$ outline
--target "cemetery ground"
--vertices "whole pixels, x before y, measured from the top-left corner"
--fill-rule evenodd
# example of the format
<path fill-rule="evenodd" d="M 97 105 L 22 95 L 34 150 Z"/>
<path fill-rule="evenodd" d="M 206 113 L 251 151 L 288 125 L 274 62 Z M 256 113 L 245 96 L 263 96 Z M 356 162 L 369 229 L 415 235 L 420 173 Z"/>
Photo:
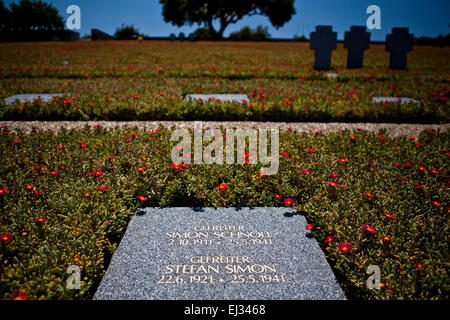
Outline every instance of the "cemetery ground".
<path fill-rule="evenodd" d="M 364 69 L 346 70 L 346 51 L 341 43 L 333 54 L 332 67 L 339 78 L 330 78 L 326 72 L 314 72 L 314 51 L 309 49 L 309 43 L 232 42 L 228 43 L 202 42 L 197 43 L 152 41 L 139 44 L 132 42 L 101 42 L 0 44 L 0 59 L 5 62 L 0 65 L 0 97 L 4 98 L 20 93 L 63 93 L 63 98 L 47 103 L 32 102 L 6 105 L 4 99 L 0 99 L 0 120 L 195 120 L 276 121 L 359 122 L 436 123 L 448 121 L 448 70 L 450 49 L 418 46 L 408 55 L 408 71 L 388 70 L 389 54 L 381 44 L 374 44 L 365 52 Z M 245 93 L 251 100 L 242 105 L 217 103 L 213 101 L 202 104 L 184 102 L 185 95 L 195 93 Z M 372 96 L 410 97 L 420 102 L 403 104 L 393 102 L 373 103 Z"/>
<path fill-rule="evenodd" d="M 2 127 L 0 137 L 0 297 L 36 299 L 91 299 L 131 218 L 139 207 L 292 207 L 307 218 L 311 234 L 316 238 L 348 299 L 448 299 L 448 213 L 450 209 L 448 189 L 449 130 L 426 130 L 417 135 L 390 137 L 386 132 L 352 131 L 302 133 L 286 130 L 280 132 L 280 168 L 278 174 L 270 176 L 258 175 L 260 165 L 178 165 L 171 162 L 171 131 L 165 128 L 144 129 L 140 127 L 107 129 L 97 125 L 75 130 L 46 131 L 36 128 L 26 131 Z M 345 51 L 340 43 L 331 63 L 338 78 L 312 70 L 313 54 L 306 43 L 217 43 L 117 42 L 0 44 L 0 76 L 0 120 L 197 120 L 306 121 L 448 123 L 448 48 L 415 47 L 408 57 L 408 72 L 387 70 L 389 58 L 382 45 L 371 45 L 361 70 L 345 70 Z M 248 94 L 250 100 L 246 104 L 207 102 L 182 102 L 188 93 L 234 93 Z M 47 103 L 38 102 L 6 104 L 3 99 L 16 93 L 63 93 L 63 98 Z M 66 289 L 66 268 L 74 263 L 82 269 L 81 291 Z M 380 290 L 369 290 L 366 285 L 368 265 L 378 265 L 382 271 Z M 409 97 L 419 100 L 420 104 L 372 103 L 371 96 Z"/>

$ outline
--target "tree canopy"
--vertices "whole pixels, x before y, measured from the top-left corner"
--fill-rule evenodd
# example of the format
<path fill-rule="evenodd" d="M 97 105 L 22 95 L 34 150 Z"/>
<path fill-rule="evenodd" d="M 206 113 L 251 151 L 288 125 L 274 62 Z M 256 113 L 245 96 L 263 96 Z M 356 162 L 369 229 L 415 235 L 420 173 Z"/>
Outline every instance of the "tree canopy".
<path fill-rule="evenodd" d="M 209 29 L 212 36 L 218 39 L 222 38 L 225 30 L 227 26 L 240 20 L 245 16 L 260 15 L 268 17 L 272 25 L 277 28 L 282 26 L 291 19 L 292 15 L 295 14 L 294 0 L 159 0 L 163 7 L 163 12 L 164 20 L 178 26 L 197 24 L 201 25 L 203 24 Z M 220 27 L 216 30 L 214 23 L 219 23 Z"/>
<path fill-rule="evenodd" d="M 21 0 L 17 3 L 11 3 L 9 9 L 5 7 L 2 0 L 0 0 L 0 27 L 4 30 L 22 31 L 43 30 L 60 30 L 64 28 L 63 18 L 59 14 L 58 10 L 50 4 L 40 1 Z"/>
<path fill-rule="evenodd" d="M 8 28 L 11 24 L 10 17 L 10 13 L 8 9 L 4 6 L 4 4 L 3 0 L 0 0 L 0 30 L 4 30 Z"/>
<path fill-rule="evenodd" d="M 122 25 L 121 27 L 116 29 L 116 31 L 114 35 L 116 39 L 121 40 L 132 40 L 137 39 L 140 35 L 138 30 L 132 25 L 128 26 L 123 24 Z"/>
<path fill-rule="evenodd" d="M 262 40 L 270 38 L 270 35 L 267 27 L 264 27 L 260 25 L 253 30 L 248 26 L 244 26 L 241 30 L 233 32 L 229 35 L 229 38 L 233 40 Z"/>

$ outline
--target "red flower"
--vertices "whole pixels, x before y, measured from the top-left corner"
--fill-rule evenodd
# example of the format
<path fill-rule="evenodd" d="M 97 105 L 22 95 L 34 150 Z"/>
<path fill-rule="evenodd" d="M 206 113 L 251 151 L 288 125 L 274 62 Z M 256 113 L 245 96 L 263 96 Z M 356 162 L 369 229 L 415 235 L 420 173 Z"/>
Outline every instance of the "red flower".
<path fill-rule="evenodd" d="M 172 163 L 172 167 L 176 170 L 178 170 L 182 168 L 182 164 L 176 163 Z"/>
<path fill-rule="evenodd" d="M 40 217 L 42 218 L 38 218 L 34 219 L 35 221 L 41 223 L 46 221 L 48 219 L 44 217 Z"/>
<path fill-rule="evenodd" d="M 281 155 L 285 156 L 289 156 L 289 153 L 287 152 L 281 152 Z"/>
<path fill-rule="evenodd" d="M 329 185 L 333 187 L 337 187 L 339 185 L 335 182 L 328 182 L 328 186 Z"/>
<path fill-rule="evenodd" d="M 6 188 L 1 188 L 0 191 L 0 195 L 6 194 L 8 191 L 8 189 Z"/>
<path fill-rule="evenodd" d="M 368 192 L 364 193 L 369 197 L 371 198 L 376 197 L 374 195 Z"/>
<path fill-rule="evenodd" d="M 427 169 L 421 166 L 417 168 L 420 169 L 418 170 L 424 171 Z"/>
<path fill-rule="evenodd" d="M 15 140 L 11 142 L 14 144 L 20 144 L 23 142 L 20 140 Z"/>
<path fill-rule="evenodd" d="M 81 195 L 86 198 L 90 197 L 92 195 L 88 193 Z"/>
<path fill-rule="evenodd" d="M 63 144 L 58 145 L 56 148 L 59 149 L 63 148 L 66 146 Z"/>
<path fill-rule="evenodd" d="M 386 212 L 381 213 L 386 217 L 389 218 L 394 219 L 397 217 L 394 215 L 390 214 Z"/>
<path fill-rule="evenodd" d="M 416 266 L 421 269 L 421 268 L 425 268 L 423 267 L 425 266 L 419 263 L 416 263 Z"/>
<path fill-rule="evenodd" d="M 108 159 L 115 159 L 115 156 L 108 156 Z"/>
<path fill-rule="evenodd" d="M 81 260 L 80 257 L 76 256 L 72 258 L 72 261 L 75 263 L 79 262 Z"/>
<path fill-rule="evenodd" d="M 338 249 L 342 252 L 347 252 L 351 250 L 352 250 L 352 245 L 350 243 L 346 242 L 342 243 L 339 243 L 338 245 Z"/>
<path fill-rule="evenodd" d="M 138 173 L 139 172 L 143 172 L 146 171 L 146 168 L 137 168 Z"/>
<path fill-rule="evenodd" d="M 97 176 L 101 176 L 103 175 L 103 171 L 101 170 L 95 169 L 94 171 L 93 169 L 92 175 Z"/>
<path fill-rule="evenodd" d="M 374 234 L 377 233 L 376 229 L 372 226 L 367 224 L 363 224 L 362 227 L 364 229 L 369 232 Z"/>
<path fill-rule="evenodd" d="M 7 233 L 4 233 L 0 235 L 0 240 L 5 242 L 9 241 L 13 239 L 13 236 L 12 235 Z"/>
<path fill-rule="evenodd" d="M 429 170 L 433 173 L 438 174 L 439 172 L 439 171 L 435 169 L 433 169 Z"/>
<path fill-rule="evenodd" d="M 332 236 L 327 236 L 325 241 L 328 243 L 332 242 L 333 240 L 334 242 L 334 237 Z"/>
<path fill-rule="evenodd" d="M 308 148 L 308 151 L 311 152 L 315 152 L 315 149 L 311 148 Z"/>
<path fill-rule="evenodd" d="M 314 224 L 309 224 L 305 226 L 305 229 L 308 230 L 313 230 L 315 226 Z"/>
<path fill-rule="evenodd" d="M 37 170 L 41 169 L 43 167 L 41 166 L 35 166 L 34 169 Z"/>
<path fill-rule="evenodd" d="M 344 159 L 339 159 L 338 161 L 343 163 L 347 163 L 349 160 L 346 158 L 342 158 Z"/>
<path fill-rule="evenodd" d="M 351 140 L 355 140 L 358 138 L 354 136 L 350 136 L 349 139 Z"/>
<path fill-rule="evenodd" d="M 87 146 L 87 144 L 85 143 L 81 143 L 78 145 L 82 148 L 86 148 Z"/>
<path fill-rule="evenodd" d="M 32 192 L 36 195 L 40 195 L 43 193 L 39 191 L 34 191 Z"/>
<path fill-rule="evenodd" d="M 383 237 L 379 237 L 385 242 L 391 242 L 393 239 L 391 237 L 385 236 L 381 236 Z"/>
<path fill-rule="evenodd" d="M 436 201 L 432 201 L 432 204 L 437 206 L 441 206 L 441 203 L 440 203 Z"/>
<path fill-rule="evenodd" d="M 291 198 L 288 198 L 284 199 L 283 203 L 286 205 L 292 205 L 294 202 L 295 201 Z"/>
<path fill-rule="evenodd" d="M 278 199 L 282 197 L 282 195 L 276 193 L 272 194 L 274 195 L 274 197 Z"/>
<path fill-rule="evenodd" d="M 335 173 L 331 173 L 330 176 L 334 178 L 341 176 L 340 175 Z"/>
<path fill-rule="evenodd" d="M 60 173 L 57 171 L 51 171 L 49 172 L 48 173 L 48 174 L 53 175 L 57 175 Z"/>
<path fill-rule="evenodd" d="M 27 300 L 27 295 L 21 292 L 17 292 L 12 294 L 11 293 L 10 300 Z"/>
<path fill-rule="evenodd" d="M 319 131 L 315 131 L 315 134 L 319 135 L 323 135 L 324 134 Z"/>
<path fill-rule="evenodd" d="M 424 189 L 425 187 L 421 185 L 416 185 L 415 187 L 418 189 Z"/>
<path fill-rule="evenodd" d="M 103 191 L 108 189 L 108 187 L 103 185 L 101 186 L 99 186 L 98 189 L 99 190 Z"/>
<path fill-rule="evenodd" d="M 303 168 L 302 173 L 307 174 L 311 173 L 310 172 L 309 170 L 305 169 L 304 170 Z"/>
<path fill-rule="evenodd" d="M 148 200 L 148 198 L 144 196 L 137 196 L 138 200 L 142 202 L 144 202 Z"/>
<path fill-rule="evenodd" d="M 221 184 L 216 187 L 216 188 L 220 190 L 223 190 L 228 189 L 228 185 L 226 184 Z"/>
<path fill-rule="evenodd" d="M 28 185 L 24 187 L 28 190 L 29 190 L 33 189 L 35 186 L 36 185 Z"/>

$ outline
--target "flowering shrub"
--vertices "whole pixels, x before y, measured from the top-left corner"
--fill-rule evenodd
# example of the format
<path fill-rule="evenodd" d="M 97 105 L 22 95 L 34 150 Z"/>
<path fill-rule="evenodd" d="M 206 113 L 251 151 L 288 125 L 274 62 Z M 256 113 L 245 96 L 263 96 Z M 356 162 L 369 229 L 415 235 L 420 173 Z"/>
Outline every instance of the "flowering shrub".
<path fill-rule="evenodd" d="M 373 133 L 344 131 L 331 134 L 298 134 L 287 131 L 280 134 L 280 170 L 276 176 L 258 176 L 259 165 L 191 165 L 173 164 L 170 157 L 173 146 L 167 129 L 148 132 L 137 128 L 108 130 L 97 127 L 74 131 L 62 131 L 57 134 L 36 130 L 24 135 L 3 128 L 0 137 L 0 232 L 0 298 L 7 299 L 86 299 L 92 297 L 131 217 L 139 206 L 199 206 L 212 207 L 247 206 L 289 206 L 306 215 L 309 224 L 306 229 L 318 240 L 348 297 L 362 299 L 421 299 L 448 298 L 445 288 L 447 279 L 448 219 L 450 200 L 448 191 L 449 132 L 425 131 L 413 140 L 408 137 L 392 139 L 383 136 L 384 143 Z M 381 290 L 369 290 L 366 286 L 366 269 L 371 264 L 380 266 L 383 286 Z M 73 264 L 81 267 L 81 290 L 66 289 L 67 267 Z M 299 170 L 308 170 L 308 174 L 298 174 Z M 14 144 L 20 134 L 22 143 Z M 80 140 L 87 144 L 80 148 Z M 409 179 L 400 182 L 399 177 Z"/>

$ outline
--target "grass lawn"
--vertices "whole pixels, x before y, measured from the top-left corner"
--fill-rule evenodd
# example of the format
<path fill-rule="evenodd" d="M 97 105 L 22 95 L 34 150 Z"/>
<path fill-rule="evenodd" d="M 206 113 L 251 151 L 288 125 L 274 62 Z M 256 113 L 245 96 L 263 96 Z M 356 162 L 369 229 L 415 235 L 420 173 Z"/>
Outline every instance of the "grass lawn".
<path fill-rule="evenodd" d="M 313 67 L 314 51 L 309 49 L 309 43 L 272 43 L 224 42 L 172 43 L 165 41 L 146 41 L 141 44 L 131 41 L 48 43 L 0 43 L 0 60 L 5 62 L 0 65 L 0 120 L 220 120 L 299 121 L 379 122 L 441 123 L 449 121 L 449 65 L 450 49 L 416 46 L 408 56 L 408 71 L 395 71 L 387 69 L 390 54 L 384 50 L 384 45 L 373 44 L 365 53 L 364 69 L 358 70 L 346 70 L 346 51 L 340 43 L 333 54 L 332 71 L 340 75 L 337 79 L 329 78 L 325 72 L 314 72 Z M 246 105 L 214 103 L 183 103 L 184 96 L 190 93 L 243 93 L 248 95 L 250 100 Z M 2 98 L 20 93 L 63 93 L 64 97 L 48 104 L 38 102 L 6 106 Z M 372 96 L 410 97 L 419 100 L 421 104 L 373 103 Z"/>
<path fill-rule="evenodd" d="M 276 176 L 257 176 L 259 165 L 203 165 L 173 166 L 170 155 L 175 143 L 170 141 L 171 132 L 166 129 L 147 132 L 137 128 L 109 130 L 94 127 L 77 131 L 14 133 L 3 127 L 0 136 L 0 273 L 1 280 L 0 298 L 9 299 L 14 294 L 25 294 L 28 299 L 86 299 L 91 298 L 136 208 L 143 206 L 195 206 L 218 207 L 241 206 L 293 206 L 315 226 L 313 231 L 348 298 L 364 299 L 448 299 L 449 286 L 448 277 L 448 213 L 450 209 L 448 160 L 450 155 L 450 132 L 426 131 L 415 137 L 389 138 L 379 134 L 358 131 L 323 134 L 298 134 L 287 131 L 280 134 L 280 169 Z M 383 288 L 379 291 L 366 289 L 366 267 L 372 264 L 381 267 Z M 72 264 L 80 265 L 82 272 L 81 290 L 66 290 L 66 268 Z M 218 189 L 219 184 L 226 184 L 228 188 Z"/>

